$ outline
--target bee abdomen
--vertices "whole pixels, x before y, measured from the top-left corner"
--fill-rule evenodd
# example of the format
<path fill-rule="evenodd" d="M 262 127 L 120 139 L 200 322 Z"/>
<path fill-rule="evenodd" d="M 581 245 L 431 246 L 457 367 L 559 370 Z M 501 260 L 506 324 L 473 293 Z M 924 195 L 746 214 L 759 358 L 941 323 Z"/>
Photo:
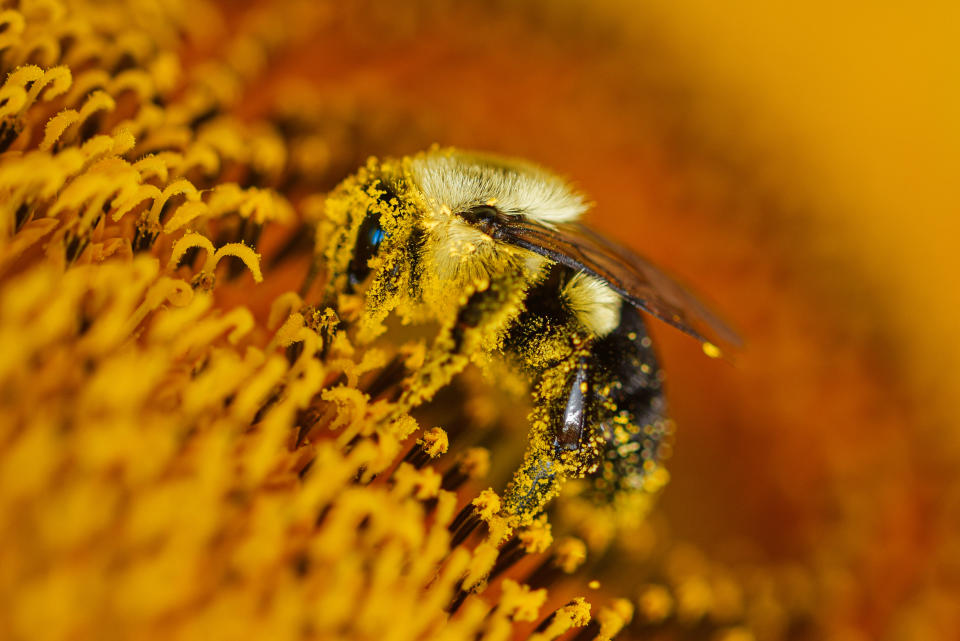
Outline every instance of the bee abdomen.
<path fill-rule="evenodd" d="M 622 311 L 620 324 L 613 332 L 596 343 L 593 352 L 597 397 L 596 402 L 603 408 L 600 412 L 602 447 L 600 464 L 596 474 L 594 486 L 599 493 L 611 496 L 617 492 L 638 490 L 645 487 L 645 479 L 662 458 L 664 445 L 669 434 L 670 424 L 665 417 L 666 406 L 663 394 L 662 373 L 639 311 L 626 304 Z"/>

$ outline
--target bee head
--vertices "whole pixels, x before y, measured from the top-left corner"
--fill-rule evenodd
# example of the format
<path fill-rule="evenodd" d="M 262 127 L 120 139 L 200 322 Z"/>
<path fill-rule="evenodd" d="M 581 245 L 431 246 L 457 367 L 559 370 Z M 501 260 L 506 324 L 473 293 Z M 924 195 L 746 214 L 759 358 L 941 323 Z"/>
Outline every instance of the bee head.
<path fill-rule="evenodd" d="M 329 287 L 333 290 L 352 292 L 371 275 L 375 265 L 389 247 L 402 245 L 411 232 L 413 216 L 407 187 L 400 174 L 398 161 L 371 162 L 343 182 L 327 197 L 325 207 L 326 215 L 319 232 L 320 242 L 332 275 Z"/>

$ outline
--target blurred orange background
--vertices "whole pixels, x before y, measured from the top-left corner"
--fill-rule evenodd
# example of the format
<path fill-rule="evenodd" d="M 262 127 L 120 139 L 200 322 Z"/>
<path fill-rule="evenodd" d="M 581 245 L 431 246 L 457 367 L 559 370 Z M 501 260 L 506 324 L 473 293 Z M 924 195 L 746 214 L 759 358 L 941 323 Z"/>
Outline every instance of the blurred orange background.
<path fill-rule="evenodd" d="M 677 3 L 472 3 L 400 11 L 371 4 L 350 11 L 295 51 L 249 103 L 252 113 L 286 94 L 291 83 L 306 84 L 327 100 L 390 115 L 400 135 L 370 139 L 367 154 L 410 152 L 432 142 L 493 150 L 536 160 L 571 177 L 596 203 L 590 222 L 679 275 L 738 328 L 747 345 L 726 362 L 706 360 L 695 343 L 665 327 L 654 327 L 669 376 L 669 399 L 679 428 L 670 484 L 660 504 L 673 536 L 727 562 L 797 569 L 817 584 L 818 628 L 832 638 L 958 638 L 960 585 L 960 443 L 956 429 L 960 349 L 955 338 L 960 308 L 957 196 L 955 190 L 960 144 L 960 5 L 940 1 L 909 9 L 895 3 L 719 3 L 691 0 Z"/>

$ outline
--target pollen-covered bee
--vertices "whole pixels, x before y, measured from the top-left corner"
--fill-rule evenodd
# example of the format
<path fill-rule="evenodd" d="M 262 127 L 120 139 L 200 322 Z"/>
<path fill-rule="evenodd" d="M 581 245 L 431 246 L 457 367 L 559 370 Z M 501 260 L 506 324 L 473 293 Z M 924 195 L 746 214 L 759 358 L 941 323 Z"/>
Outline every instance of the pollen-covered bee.
<path fill-rule="evenodd" d="M 363 293 L 364 303 L 357 330 L 358 340 L 370 342 L 383 332 L 386 316 L 396 313 L 403 322 L 437 327 L 421 366 L 407 372 L 395 398 L 404 411 L 429 400 L 472 360 L 503 358 L 529 381 L 533 403 L 528 451 L 504 496 L 503 511 L 521 523 L 540 512 L 566 478 L 592 476 L 592 492 L 607 497 L 649 486 L 667 430 L 661 371 L 641 314 L 642 310 L 699 339 L 708 354 L 716 355 L 715 338 L 734 342 L 733 333 L 690 294 L 642 258 L 577 223 L 589 205 L 565 180 L 529 162 L 449 149 L 435 149 L 410 157 L 371 162 L 330 194 L 320 235 L 328 271 L 327 300 L 332 302 L 341 294 Z"/>

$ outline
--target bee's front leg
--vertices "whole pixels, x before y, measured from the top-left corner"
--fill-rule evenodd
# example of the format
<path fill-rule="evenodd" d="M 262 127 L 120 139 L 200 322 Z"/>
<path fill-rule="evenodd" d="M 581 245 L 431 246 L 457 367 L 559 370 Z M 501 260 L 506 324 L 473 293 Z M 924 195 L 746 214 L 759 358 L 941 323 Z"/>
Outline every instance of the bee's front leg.
<path fill-rule="evenodd" d="M 465 295 L 452 321 L 440 330 L 434 342 L 428 350 L 423 364 L 404 380 L 397 406 L 404 410 L 408 410 L 429 400 L 467 366 L 473 355 L 495 351 L 498 339 L 522 308 L 524 282 L 519 274 L 509 273 L 497 278 Z"/>

